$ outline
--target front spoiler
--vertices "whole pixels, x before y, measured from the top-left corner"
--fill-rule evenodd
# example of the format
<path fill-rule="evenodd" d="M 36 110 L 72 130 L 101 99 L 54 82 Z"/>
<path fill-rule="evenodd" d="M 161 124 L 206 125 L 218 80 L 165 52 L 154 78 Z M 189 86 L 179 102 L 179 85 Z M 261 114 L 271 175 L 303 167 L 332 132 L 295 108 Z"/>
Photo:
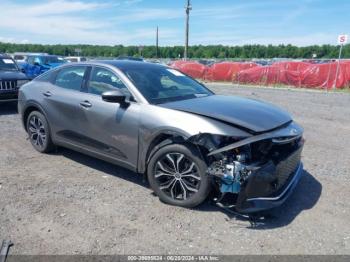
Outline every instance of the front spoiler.
<path fill-rule="evenodd" d="M 284 189 L 278 196 L 270 197 L 260 197 L 250 198 L 246 199 L 242 205 L 239 205 L 242 207 L 236 207 L 237 211 L 241 213 L 252 213 L 270 209 L 277 207 L 283 204 L 292 193 L 293 192 L 301 177 L 303 173 L 303 164 L 300 162 L 289 183 Z"/>

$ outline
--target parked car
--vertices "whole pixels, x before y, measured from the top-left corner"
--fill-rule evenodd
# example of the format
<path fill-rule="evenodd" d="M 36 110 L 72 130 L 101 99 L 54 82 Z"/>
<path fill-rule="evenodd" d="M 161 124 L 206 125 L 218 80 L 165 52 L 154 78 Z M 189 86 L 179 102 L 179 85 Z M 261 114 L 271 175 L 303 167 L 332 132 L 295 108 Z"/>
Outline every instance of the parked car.
<path fill-rule="evenodd" d="M 11 56 L 3 54 L 0 54 L 0 102 L 16 101 L 18 97 L 18 93 L 19 87 L 28 82 L 29 81 L 25 74 L 21 70 Z"/>
<path fill-rule="evenodd" d="M 33 79 L 39 75 L 49 70 L 62 64 L 67 62 L 62 58 L 58 56 L 54 55 L 29 55 L 26 60 L 26 63 L 21 66 L 24 70 L 27 76 L 31 79 Z"/>
<path fill-rule="evenodd" d="M 40 53 L 24 52 L 16 52 L 11 55 L 13 59 L 18 63 L 16 64 L 21 63 L 25 63 L 27 59 L 27 57 L 31 55 L 33 56 L 38 55 L 36 56 L 49 55 L 46 53 Z"/>
<path fill-rule="evenodd" d="M 270 104 L 240 97 L 216 95 L 202 84 L 178 71 L 162 65 L 143 62 L 113 60 L 107 61 L 68 64 L 52 70 L 38 77 L 20 89 L 19 109 L 25 129 L 33 146 L 38 152 L 49 153 L 57 145 L 69 148 L 125 167 L 138 173 L 146 174 L 151 187 L 163 202 L 184 207 L 193 207 L 203 202 L 211 191 L 217 192 L 219 202 L 228 194 L 233 196 L 231 205 L 239 212 L 250 213 L 281 205 L 290 195 L 300 179 L 302 172 L 301 153 L 304 141 L 302 137 L 303 129 L 284 111 Z"/>
<path fill-rule="evenodd" d="M 86 57 L 76 56 L 71 56 L 69 57 L 65 57 L 65 60 L 69 62 L 86 62 L 87 60 L 87 58 Z"/>

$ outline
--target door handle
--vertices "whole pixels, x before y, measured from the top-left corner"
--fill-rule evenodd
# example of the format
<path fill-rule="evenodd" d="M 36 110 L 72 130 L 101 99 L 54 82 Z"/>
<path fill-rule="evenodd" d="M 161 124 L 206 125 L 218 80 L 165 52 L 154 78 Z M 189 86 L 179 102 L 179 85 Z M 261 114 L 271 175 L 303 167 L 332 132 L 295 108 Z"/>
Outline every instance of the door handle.
<path fill-rule="evenodd" d="M 49 91 L 45 92 L 42 94 L 47 97 L 53 96 L 51 95 L 53 94 Z"/>
<path fill-rule="evenodd" d="M 84 108 L 88 108 L 92 107 L 92 104 L 88 101 L 84 101 L 80 102 L 80 105 Z"/>

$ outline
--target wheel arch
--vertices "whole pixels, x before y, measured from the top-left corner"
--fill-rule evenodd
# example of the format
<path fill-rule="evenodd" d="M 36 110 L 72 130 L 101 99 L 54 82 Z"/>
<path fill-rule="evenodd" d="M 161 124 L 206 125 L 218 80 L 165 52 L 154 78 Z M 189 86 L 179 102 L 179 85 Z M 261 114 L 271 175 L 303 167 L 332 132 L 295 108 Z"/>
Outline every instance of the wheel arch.
<path fill-rule="evenodd" d="M 24 109 L 22 115 L 22 123 L 24 127 L 25 131 L 27 131 L 27 120 L 29 115 L 34 111 L 38 111 L 44 115 L 47 120 L 47 116 L 45 112 L 42 107 L 38 104 L 34 102 L 28 102 L 28 103 Z"/>
<path fill-rule="evenodd" d="M 143 142 L 140 147 L 138 169 L 138 173 L 145 173 L 147 169 L 147 165 L 154 153 L 164 146 L 175 143 L 183 143 L 188 139 L 189 135 L 181 131 L 177 130 L 163 130 L 157 132 L 150 137 L 150 138 L 146 140 L 150 142 Z"/>

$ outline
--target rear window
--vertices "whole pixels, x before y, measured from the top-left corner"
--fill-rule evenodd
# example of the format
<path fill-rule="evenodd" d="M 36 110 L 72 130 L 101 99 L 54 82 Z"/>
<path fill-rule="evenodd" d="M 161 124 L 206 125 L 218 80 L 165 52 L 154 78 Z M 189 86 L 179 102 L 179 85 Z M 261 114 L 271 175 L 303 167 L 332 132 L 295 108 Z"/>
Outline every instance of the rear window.
<path fill-rule="evenodd" d="M 26 58 L 22 55 L 15 55 L 14 58 L 16 60 L 23 60 Z"/>

